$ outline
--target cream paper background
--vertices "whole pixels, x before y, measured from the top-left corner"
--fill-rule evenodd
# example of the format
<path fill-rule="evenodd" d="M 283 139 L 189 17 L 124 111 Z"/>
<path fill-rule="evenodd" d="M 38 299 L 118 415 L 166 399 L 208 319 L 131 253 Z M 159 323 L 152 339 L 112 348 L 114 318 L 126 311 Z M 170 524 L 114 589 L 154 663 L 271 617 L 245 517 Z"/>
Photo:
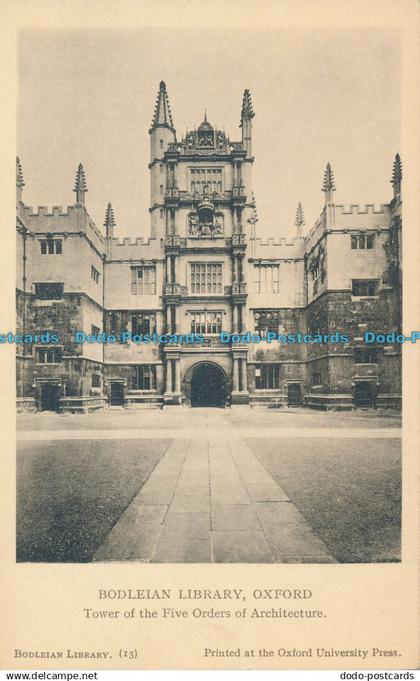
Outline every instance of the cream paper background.
<path fill-rule="evenodd" d="M 417 668 L 419 663 L 419 517 L 418 491 L 420 347 L 404 346 L 403 479 L 403 509 L 402 560 L 401 564 L 343 565 L 154 565 L 135 563 L 95 564 L 15 564 L 15 421 L 14 348 L 3 346 L 0 353 L 1 475 L 1 565 L 2 607 L 0 653 L 1 668 L 58 669 L 161 668 L 362 668 Z M 259 30 L 265 27 L 335 27 L 392 27 L 402 32 L 403 56 L 403 143 L 400 151 L 404 163 L 403 214 L 404 332 L 419 329 L 419 205 L 418 192 L 419 130 L 418 5 L 414 2 L 365 1 L 259 2 L 254 1 L 210 2 L 112 2 L 13 2 L 4 0 L 0 7 L 2 103 L 0 110 L 2 162 L 0 168 L 2 206 L 1 243 L 1 329 L 14 330 L 15 196 L 14 180 L 17 82 L 16 75 L 16 39 L 19 28 L 77 28 L 208 27 L 254 28 L 252 49 L 258 50 Z M 186 620 L 85 620 L 81 609 L 85 607 L 123 609 L 169 605 L 161 601 L 106 602 L 97 600 L 98 588 L 234 588 L 243 588 L 249 595 L 256 588 L 307 588 L 313 590 L 313 599 L 295 605 L 325 610 L 327 618 L 319 620 L 190 619 Z M 203 647 L 226 649 L 292 648 L 369 648 L 399 649 L 401 657 L 367 658 L 278 658 L 203 658 Z M 111 650 L 112 660 L 25 660 L 13 658 L 14 647 L 29 650 Z M 195 607 L 224 609 L 288 607 L 287 601 L 254 601 L 251 597 L 244 603 L 198 601 L 185 605 L 173 599 L 169 604 L 178 609 Z M 119 659 L 119 649 L 139 651 L 137 660 Z"/>

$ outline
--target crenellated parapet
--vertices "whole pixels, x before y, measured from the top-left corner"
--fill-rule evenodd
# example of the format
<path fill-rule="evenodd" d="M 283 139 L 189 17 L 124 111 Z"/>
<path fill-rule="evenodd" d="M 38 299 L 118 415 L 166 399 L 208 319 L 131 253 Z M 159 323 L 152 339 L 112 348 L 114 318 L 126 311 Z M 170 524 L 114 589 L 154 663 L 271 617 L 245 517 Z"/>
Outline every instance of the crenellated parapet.
<path fill-rule="evenodd" d="M 272 238 L 264 239 L 258 238 L 251 240 L 251 248 L 252 258 L 256 260 L 260 259 L 275 260 L 280 260 L 303 259 L 305 250 L 304 245 L 304 240 L 298 237 L 294 238 L 284 238 L 276 239 Z"/>
<path fill-rule="evenodd" d="M 376 214 L 388 214 L 389 209 L 387 204 L 335 204 L 336 215 L 359 214 L 357 215 Z"/>
<path fill-rule="evenodd" d="M 48 234 L 46 233 L 67 235 L 76 234 L 85 234 L 88 239 L 93 243 L 98 250 L 102 253 L 105 247 L 105 240 L 103 235 L 87 212 L 86 207 L 79 205 L 74 205 L 65 207 L 61 206 L 39 206 L 35 208 L 31 206 L 27 206 L 21 203 L 18 209 L 18 215 L 30 233 L 37 234 Z"/>
<path fill-rule="evenodd" d="M 164 260 L 164 255 L 163 240 L 151 237 L 147 238 L 138 237 L 134 239 L 130 238 L 119 239 L 115 238 L 109 240 L 109 261 L 131 260 L 135 261 L 140 260 Z"/>

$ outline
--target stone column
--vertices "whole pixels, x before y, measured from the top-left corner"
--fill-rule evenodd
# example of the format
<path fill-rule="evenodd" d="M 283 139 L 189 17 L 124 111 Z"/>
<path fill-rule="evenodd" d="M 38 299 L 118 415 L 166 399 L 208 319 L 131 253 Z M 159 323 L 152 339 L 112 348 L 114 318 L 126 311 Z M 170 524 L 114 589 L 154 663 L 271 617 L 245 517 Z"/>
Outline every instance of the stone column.
<path fill-rule="evenodd" d="M 172 333 L 178 333 L 178 320 L 177 307 L 176 305 L 172 305 Z"/>
<path fill-rule="evenodd" d="M 171 332 L 171 307 L 172 306 L 168 305 L 166 307 L 166 334 L 170 334 Z"/>
<path fill-rule="evenodd" d="M 171 256 L 168 254 L 166 257 L 166 283 L 171 283 Z"/>
<path fill-rule="evenodd" d="M 180 361 L 178 357 L 175 361 L 175 393 L 181 394 L 181 386 L 180 365 Z"/>
<path fill-rule="evenodd" d="M 246 359 L 241 359 L 241 390 L 242 392 L 246 392 L 248 391 L 247 384 L 247 363 Z"/>
<path fill-rule="evenodd" d="M 242 305 L 238 305 L 237 307 L 238 313 L 238 332 L 241 333 L 244 331 L 243 308 L 244 309 Z"/>
<path fill-rule="evenodd" d="M 159 392 L 163 392 L 164 382 L 163 369 L 163 365 L 157 365 L 156 368 L 156 388 Z"/>
<path fill-rule="evenodd" d="M 240 281 L 240 276 L 239 263 L 239 259 L 237 255 L 234 256 L 235 262 L 235 280 L 238 284 Z"/>
<path fill-rule="evenodd" d="M 242 257 L 239 255 L 238 254 L 237 260 L 238 278 L 238 282 L 241 283 L 243 282 L 243 269 L 242 265 L 243 265 Z"/>
<path fill-rule="evenodd" d="M 166 393 L 172 393 L 172 359 L 167 359 L 166 362 Z"/>
<path fill-rule="evenodd" d="M 238 364 L 239 360 L 237 357 L 233 357 L 233 392 L 238 392 L 239 390 L 239 368 Z"/>
<path fill-rule="evenodd" d="M 238 331 L 238 308 L 236 304 L 233 304 L 232 309 L 232 313 L 233 317 L 232 322 L 232 332 L 235 333 Z"/>
<path fill-rule="evenodd" d="M 239 208 L 238 207 L 236 215 L 237 233 L 240 234 L 242 233 L 242 226 L 241 213 L 241 209 Z"/>

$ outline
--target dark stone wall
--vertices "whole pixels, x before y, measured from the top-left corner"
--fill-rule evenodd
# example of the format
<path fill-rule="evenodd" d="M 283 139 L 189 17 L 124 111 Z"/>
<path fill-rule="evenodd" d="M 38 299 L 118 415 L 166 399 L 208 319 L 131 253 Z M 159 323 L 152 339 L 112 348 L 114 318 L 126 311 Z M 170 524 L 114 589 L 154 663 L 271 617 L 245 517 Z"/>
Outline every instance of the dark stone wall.
<path fill-rule="evenodd" d="M 354 365 L 354 347 L 366 347 L 363 336 L 365 331 L 388 334 L 399 329 L 399 305 L 396 300 L 396 291 L 387 288 L 379 292 L 377 297 L 358 299 L 353 298 L 350 292 L 327 292 L 311 303 L 307 308 L 308 320 L 308 330 L 313 333 L 332 334 L 336 332 L 349 336 L 349 343 L 314 345 L 308 346 L 308 359 L 314 360 L 308 364 L 309 371 L 321 373 L 323 384 L 319 387 L 311 387 L 311 393 L 345 393 L 354 391 L 354 380 L 370 379 L 378 381 L 378 392 L 401 393 L 400 360 L 400 346 L 388 344 L 388 348 L 384 350 L 384 344 L 374 344 L 368 347 L 378 348 L 378 361 L 376 365 Z"/>

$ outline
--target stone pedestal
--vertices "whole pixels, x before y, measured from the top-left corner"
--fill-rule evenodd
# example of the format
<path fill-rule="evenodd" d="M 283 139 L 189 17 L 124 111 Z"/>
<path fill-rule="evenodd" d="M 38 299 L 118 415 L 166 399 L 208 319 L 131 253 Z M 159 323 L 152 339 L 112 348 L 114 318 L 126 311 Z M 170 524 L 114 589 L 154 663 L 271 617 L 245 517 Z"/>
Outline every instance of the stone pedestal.
<path fill-rule="evenodd" d="M 249 393 L 244 391 L 232 391 L 231 396 L 231 405 L 234 406 L 248 406 L 249 404 Z"/>

